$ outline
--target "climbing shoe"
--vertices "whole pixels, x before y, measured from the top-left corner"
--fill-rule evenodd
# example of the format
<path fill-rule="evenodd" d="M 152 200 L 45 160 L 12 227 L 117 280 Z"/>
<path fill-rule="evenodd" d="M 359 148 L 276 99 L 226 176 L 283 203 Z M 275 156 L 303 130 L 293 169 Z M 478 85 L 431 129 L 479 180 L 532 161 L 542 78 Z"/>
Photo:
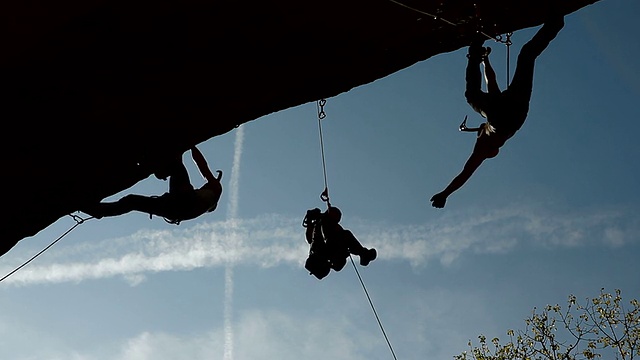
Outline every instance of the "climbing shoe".
<path fill-rule="evenodd" d="M 377 252 L 375 249 L 371 248 L 372 249 L 367 249 L 365 253 L 361 255 L 360 256 L 360 265 L 363 266 L 367 266 L 371 261 L 375 260 L 377 256 Z"/>

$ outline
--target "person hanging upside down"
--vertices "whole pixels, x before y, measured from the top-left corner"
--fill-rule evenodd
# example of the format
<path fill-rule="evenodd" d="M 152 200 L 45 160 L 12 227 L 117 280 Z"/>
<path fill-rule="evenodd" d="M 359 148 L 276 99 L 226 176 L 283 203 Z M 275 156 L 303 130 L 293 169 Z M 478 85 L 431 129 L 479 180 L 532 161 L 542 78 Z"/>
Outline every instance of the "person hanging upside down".
<path fill-rule="evenodd" d="M 146 196 L 134 194 L 127 195 L 115 202 L 102 202 L 81 210 L 96 218 L 108 217 L 121 215 L 133 211 L 137 211 L 163 217 L 169 222 L 178 224 L 182 221 L 196 218 L 201 215 L 215 210 L 222 193 L 222 186 L 220 181 L 222 177 L 222 171 L 217 169 L 217 176 L 213 175 L 203 155 L 196 147 L 191 147 L 191 155 L 201 174 L 207 182 L 196 190 L 191 183 L 187 170 L 182 162 L 181 157 L 177 157 L 170 161 L 162 171 L 156 173 L 156 177 L 163 179 L 169 178 L 169 191 L 160 196 Z"/>
<path fill-rule="evenodd" d="M 513 79 L 506 90 L 501 91 L 496 81 L 495 73 L 488 59 L 490 48 L 483 47 L 484 37 L 479 37 L 471 43 L 468 52 L 468 62 L 466 70 L 466 87 L 465 96 L 469 105 L 483 117 L 488 120 L 477 128 L 466 128 L 466 119 L 460 127 L 460 131 L 476 132 L 477 136 L 474 148 L 463 169 L 444 190 L 432 196 L 431 201 L 433 207 L 444 208 L 447 199 L 452 193 L 462 187 L 484 160 L 497 156 L 500 148 L 521 128 L 527 116 L 532 92 L 535 60 L 546 48 L 564 26 L 564 16 L 556 16 L 544 24 L 533 37 L 522 48 L 518 57 Z M 482 91 L 480 63 L 485 65 L 485 80 L 487 84 L 487 92 Z"/>
<path fill-rule="evenodd" d="M 306 229 L 305 237 L 310 246 L 309 256 L 305 263 L 305 268 L 313 275 L 320 279 L 324 278 L 329 274 L 330 270 L 339 271 L 346 265 L 347 259 L 351 254 L 360 256 L 360 265 L 366 266 L 377 257 L 377 252 L 374 248 L 369 249 L 364 247 L 356 238 L 351 231 L 345 229 L 339 224 L 342 214 L 338 207 L 330 206 L 323 214 L 318 208 L 308 210 L 306 215 L 303 221 L 303 225 Z"/>

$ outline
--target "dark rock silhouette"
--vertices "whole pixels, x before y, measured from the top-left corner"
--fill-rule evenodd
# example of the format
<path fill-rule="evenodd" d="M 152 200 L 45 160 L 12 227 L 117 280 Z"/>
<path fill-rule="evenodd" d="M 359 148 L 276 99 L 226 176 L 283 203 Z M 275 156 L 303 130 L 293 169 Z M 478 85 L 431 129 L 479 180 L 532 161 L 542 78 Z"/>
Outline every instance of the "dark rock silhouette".
<path fill-rule="evenodd" d="M 414 10 L 393 1 L 331 0 L 320 2 L 290 1 L 229 1 L 71 0 L 0 1 L 0 20 L 3 55 L 0 59 L 0 105 L 5 137 L 1 146 L 2 162 L 5 168 L 5 218 L 0 239 L 0 255 L 22 239 L 36 234 L 61 217 L 132 186 L 152 173 L 137 166 L 142 162 L 163 162 L 206 140 L 233 130 L 236 126 L 274 112 L 339 94 L 379 79 L 435 55 L 467 47 L 478 25 L 491 36 L 543 24 L 551 0 L 525 0 L 519 1 L 487 0 L 474 7 L 474 1 L 434 2 L 400 1 Z M 572 13 L 599 0 L 564 0 L 561 13 Z"/>

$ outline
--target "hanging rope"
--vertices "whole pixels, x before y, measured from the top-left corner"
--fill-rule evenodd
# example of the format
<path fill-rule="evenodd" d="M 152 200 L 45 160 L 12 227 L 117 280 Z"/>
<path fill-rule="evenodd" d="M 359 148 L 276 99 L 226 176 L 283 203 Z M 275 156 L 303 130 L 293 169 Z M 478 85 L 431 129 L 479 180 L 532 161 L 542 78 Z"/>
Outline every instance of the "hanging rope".
<path fill-rule="evenodd" d="M 321 150 L 322 164 L 324 180 L 324 189 L 320 196 L 321 200 L 327 203 L 327 206 L 330 207 L 328 188 L 327 174 L 325 156 L 323 137 L 322 126 L 322 121 L 326 116 L 324 109 L 326 102 L 324 98 L 317 101 L 317 105 L 318 123 L 320 142 Z"/>
<path fill-rule="evenodd" d="M 505 43 L 507 47 L 506 56 L 506 79 L 507 77 L 506 83 L 506 87 L 508 88 L 510 84 L 510 47 L 512 44 L 511 40 L 512 32 L 508 32 L 506 35 L 506 39 Z"/>
<path fill-rule="evenodd" d="M 327 176 L 323 137 L 322 126 L 322 121 L 326 116 L 324 109 L 327 100 L 323 98 L 317 101 L 317 105 L 318 123 L 320 142 L 322 162 L 325 189 L 320 196 L 322 201 L 326 202 L 328 207 L 330 207 Z M 394 359 L 398 360 L 397 358 L 378 315 L 363 280 L 350 253 L 349 257 L 371 307 L 380 328 Z"/>
<path fill-rule="evenodd" d="M 506 52 L 506 88 L 508 88 L 510 84 L 510 46 L 512 45 L 511 36 L 514 34 L 511 32 L 507 32 L 505 35 L 505 40 L 502 39 L 502 35 L 499 35 L 495 37 L 495 41 L 501 43 L 505 44 L 507 49 Z"/>
<path fill-rule="evenodd" d="M 90 217 L 85 219 L 75 215 L 69 214 L 67 215 L 71 216 L 77 223 L 69 229 L 64 233 L 39 252 L 33 256 L 28 260 L 0 279 L 0 283 L 6 279 L 24 267 L 32 261 L 50 248 L 65 236 L 85 221 L 94 217 Z"/>
<path fill-rule="evenodd" d="M 431 17 L 435 20 L 439 20 L 453 26 L 457 26 L 458 25 L 445 19 L 437 16 L 417 9 L 404 4 L 398 1 L 394 0 L 389 0 L 389 1 L 406 8 L 421 14 Z"/>
<path fill-rule="evenodd" d="M 373 304 L 373 303 L 360 274 L 351 255 L 349 255 L 351 262 L 364 291 L 370 305 L 383 335 L 386 341 L 392 355 L 395 360 L 398 360 L 387 335 L 382 324 Z"/>

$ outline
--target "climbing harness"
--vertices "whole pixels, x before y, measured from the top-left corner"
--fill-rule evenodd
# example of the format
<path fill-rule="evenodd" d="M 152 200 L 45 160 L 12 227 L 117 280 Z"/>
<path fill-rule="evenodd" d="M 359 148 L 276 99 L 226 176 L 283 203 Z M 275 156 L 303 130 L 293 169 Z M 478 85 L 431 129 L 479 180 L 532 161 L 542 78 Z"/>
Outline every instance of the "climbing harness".
<path fill-rule="evenodd" d="M 37 253 L 28 260 L 4 276 L 4 277 L 0 278 L 0 283 L 27 265 L 32 261 L 50 248 L 65 236 L 73 230 L 78 226 L 83 223 L 87 220 L 91 219 L 94 217 L 84 218 L 71 214 L 67 214 L 72 217 L 72 219 L 76 221 L 76 224 L 69 229 L 48 245 L 43 249 Z"/>
<path fill-rule="evenodd" d="M 325 119 L 326 115 L 324 108 L 326 104 L 326 99 L 322 98 L 316 102 L 317 107 L 318 123 L 320 143 L 322 163 L 324 182 L 324 189 L 320 195 L 320 199 L 327 204 L 327 208 L 330 209 L 331 207 L 329 196 L 327 174 L 322 127 L 322 120 Z M 386 333 L 382 324 L 363 280 L 350 253 L 349 255 L 350 260 L 367 298 L 372 310 L 389 348 L 394 359 L 397 360 L 397 358 Z M 307 217 L 303 221 L 303 227 L 307 227 L 309 224 Z"/>
<path fill-rule="evenodd" d="M 164 221 L 170 224 L 176 225 L 180 225 L 180 224 L 182 220 L 176 219 L 169 219 L 165 217 L 161 217 L 165 220 Z M 152 195 L 154 196 L 149 196 L 152 198 L 159 198 L 163 195 Z M 149 213 L 149 219 L 152 220 L 153 218 L 153 214 L 151 213 Z"/>
<path fill-rule="evenodd" d="M 180 225 L 182 219 L 172 219 L 162 216 L 162 217 L 167 223 L 175 225 Z M 217 174 L 216 179 L 219 183 L 220 182 L 223 174 L 223 170 L 217 170 L 216 172 Z M 165 195 L 153 195 L 155 196 L 151 196 L 151 198 L 159 198 Z M 149 212 L 149 219 L 153 219 L 153 214 Z"/>

